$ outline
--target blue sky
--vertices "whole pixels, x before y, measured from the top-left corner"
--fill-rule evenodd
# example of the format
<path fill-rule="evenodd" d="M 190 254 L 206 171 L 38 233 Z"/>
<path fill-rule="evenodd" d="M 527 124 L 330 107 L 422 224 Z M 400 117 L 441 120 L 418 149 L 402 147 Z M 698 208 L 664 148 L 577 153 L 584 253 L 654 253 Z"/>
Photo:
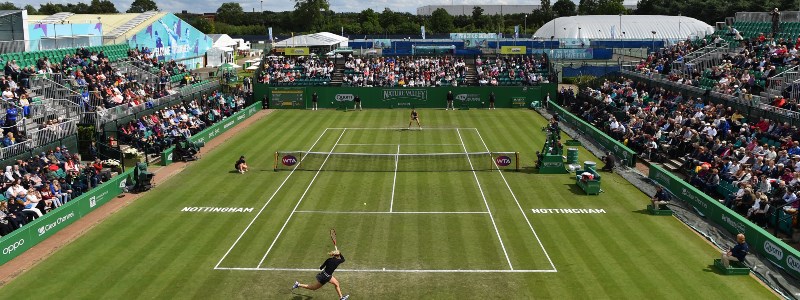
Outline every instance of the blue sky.
<path fill-rule="evenodd" d="M 427 5 L 437 5 L 451 4 L 451 1 L 431 0 L 410 0 L 398 1 L 376 0 L 329 0 L 332 10 L 339 12 L 359 12 L 367 8 L 380 11 L 387 7 L 394 11 L 416 13 L 416 8 Z M 161 10 L 171 12 L 180 12 L 184 9 L 194 13 L 215 12 L 221 3 L 234 1 L 230 0 L 215 1 L 211 0 L 155 0 Z M 265 0 L 263 4 L 263 10 L 280 11 L 293 10 L 294 0 Z M 92 0 L 28 0 L 22 2 L 22 6 L 30 4 L 37 8 L 40 4 L 49 2 L 66 4 L 70 3 L 83 2 L 88 4 Z M 261 10 L 262 1 L 258 0 L 242 0 L 238 1 L 245 11 Z M 512 5 L 517 4 L 532 4 L 533 1 L 515 0 L 494 0 L 492 4 Z M 129 8 L 132 0 L 112 0 L 119 11 L 123 12 Z M 465 1 L 453 0 L 453 4 L 460 5 L 485 4 L 485 1 Z M 635 4 L 637 1 L 626 0 L 625 3 Z"/>

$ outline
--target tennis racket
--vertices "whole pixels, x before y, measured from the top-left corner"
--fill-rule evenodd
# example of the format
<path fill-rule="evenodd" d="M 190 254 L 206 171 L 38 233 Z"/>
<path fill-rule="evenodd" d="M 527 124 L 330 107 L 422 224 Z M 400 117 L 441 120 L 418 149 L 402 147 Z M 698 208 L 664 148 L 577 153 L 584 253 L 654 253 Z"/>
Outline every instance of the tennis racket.
<path fill-rule="evenodd" d="M 336 236 L 336 232 L 335 229 L 331 228 L 330 231 L 330 236 L 336 250 L 338 251 L 337 240 Z"/>

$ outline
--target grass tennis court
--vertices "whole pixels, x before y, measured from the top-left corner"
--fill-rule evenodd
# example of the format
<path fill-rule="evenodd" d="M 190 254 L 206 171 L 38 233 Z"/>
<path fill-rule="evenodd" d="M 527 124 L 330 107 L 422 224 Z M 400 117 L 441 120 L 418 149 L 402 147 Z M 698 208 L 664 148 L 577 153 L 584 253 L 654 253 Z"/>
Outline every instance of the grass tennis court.
<path fill-rule="evenodd" d="M 544 119 L 531 110 L 419 111 L 424 130 L 399 130 L 408 124 L 407 110 L 370 110 L 358 112 L 320 111 L 278 111 L 251 126 L 140 199 L 1 289 L 0 298 L 23 294 L 27 298 L 189 298 L 334 299 L 332 286 L 316 291 L 289 291 L 294 280 L 310 282 L 331 246 L 328 229 L 336 227 L 339 247 L 348 260 L 335 273 L 350 299 L 435 299 L 608 298 L 771 297 L 771 292 L 751 277 L 728 277 L 715 273 L 710 266 L 718 251 L 674 218 L 650 216 L 642 211 L 649 198 L 618 175 L 603 174 L 601 195 L 585 197 L 569 175 L 539 175 L 532 171 L 534 152 L 542 147 Z M 308 151 L 321 153 L 317 168 L 273 171 L 276 151 Z M 491 170 L 492 159 L 465 153 L 519 151 L 522 171 Z M 233 172 L 233 162 L 241 155 L 247 156 L 251 171 L 243 175 Z M 582 213 L 534 213 L 532 209 L 587 209 Z M 339 159 L 342 153 L 385 154 L 347 160 Z M 245 208 L 243 212 L 209 212 L 206 207 Z M 420 159 L 412 154 L 449 153 L 453 155 Z M 599 160 L 580 148 L 580 160 Z"/>

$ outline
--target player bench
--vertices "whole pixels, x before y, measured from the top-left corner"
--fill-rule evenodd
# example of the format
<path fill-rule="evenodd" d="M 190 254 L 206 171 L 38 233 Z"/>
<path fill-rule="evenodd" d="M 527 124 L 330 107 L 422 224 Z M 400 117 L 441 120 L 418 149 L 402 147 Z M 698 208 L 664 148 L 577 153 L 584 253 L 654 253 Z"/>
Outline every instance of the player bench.
<path fill-rule="evenodd" d="M 720 258 L 714 260 L 714 265 L 722 274 L 727 275 L 747 275 L 750 273 L 750 269 L 745 263 L 736 261 L 731 261 L 729 267 L 726 268 L 722 263 Z"/>
<path fill-rule="evenodd" d="M 580 170 L 576 171 L 576 184 L 588 195 L 597 195 L 601 192 L 600 183 L 601 177 L 599 173 L 594 170 L 590 169 Z M 586 178 L 582 173 L 588 173 L 592 174 L 591 179 Z"/>
<path fill-rule="evenodd" d="M 658 205 L 660 206 L 654 208 L 652 204 L 648 204 L 650 205 L 647 205 L 647 211 L 652 215 L 666 216 L 670 216 L 674 213 L 673 212 L 667 205 Z"/>

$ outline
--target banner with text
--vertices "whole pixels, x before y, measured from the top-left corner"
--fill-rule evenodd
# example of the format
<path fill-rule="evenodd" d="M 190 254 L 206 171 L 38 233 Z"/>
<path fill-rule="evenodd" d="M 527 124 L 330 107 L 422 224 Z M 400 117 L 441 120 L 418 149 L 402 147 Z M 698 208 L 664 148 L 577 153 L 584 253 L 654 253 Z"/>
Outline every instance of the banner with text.
<path fill-rule="evenodd" d="M 124 186 L 134 169 L 132 168 L 127 171 L 113 178 L 109 181 L 87 192 L 67 203 L 7 235 L 0 238 L 0 265 L 9 261 L 35 245 L 43 241 L 65 227 L 83 217 L 98 207 L 122 193 Z"/>
<path fill-rule="evenodd" d="M 751 251 L 756 252 L 782 268 L 795 277 L 800 277 L 800 252 L 761 228 L 725 206 L 715 199 L 710 197 L 673 174 L 655 165 L 651 165 L 649 171 L 649 178 L 661 185 L 670 192 L 678 199 L 692 206 L 709 220 L 721 226 L 730 232 L 732 236 L 741 233 L 745 234 Z"/>
<path fill-rule="evenodd" d="M 500 51 L 501 54 L 512 54 L 510 55 L 516 54 L 525 55 L 527 50 L 525 46 L 501 46 Z"/>

